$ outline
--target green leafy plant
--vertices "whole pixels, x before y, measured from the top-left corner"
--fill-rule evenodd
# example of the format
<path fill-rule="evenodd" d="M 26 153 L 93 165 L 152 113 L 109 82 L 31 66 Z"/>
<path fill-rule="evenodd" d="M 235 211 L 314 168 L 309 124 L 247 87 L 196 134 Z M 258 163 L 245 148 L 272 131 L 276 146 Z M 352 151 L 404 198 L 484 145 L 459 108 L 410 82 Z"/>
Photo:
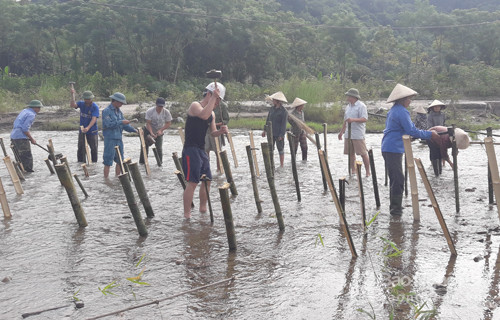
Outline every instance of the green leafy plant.
<path fill-rule="evenodd" d="M 102 289 L 99 286 L 98 288 L 103 294 L 104 295 L 109 295 L 107 294 L 115 295 L 117 295 L 109 290 L 119 286 L 119 284 L 116 284 L 116 281 L 114 281 L 107 285 Z"/>
<path fill-rule="evenodd" d="M 315 248 L 317 246 L 318 242 L 324 247 L 324 243 L 323 238 L 319 232 L 316 236 Z"/>

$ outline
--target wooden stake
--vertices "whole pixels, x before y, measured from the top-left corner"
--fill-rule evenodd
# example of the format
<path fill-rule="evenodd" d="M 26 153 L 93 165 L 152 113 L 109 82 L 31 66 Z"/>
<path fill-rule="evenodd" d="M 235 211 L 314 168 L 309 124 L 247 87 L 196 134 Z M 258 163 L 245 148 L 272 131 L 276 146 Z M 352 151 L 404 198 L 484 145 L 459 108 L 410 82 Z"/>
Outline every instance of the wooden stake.
<path fill-rule="evenodd" d="M 26 172 L 22 163 L 21 158 L 16 146 L 13 144 L 10 145 L 17 163 L 21 172 Z M 24 177 L 22 179 L 24 182 Z"/>
<path fill-rule="evenodd" d="M 428 179 L 427 175 L 420 159 L 416 158 L 414 160 L 417 166 L 421 176 L 423 182 L 425 186 L 433 207 L 446 239 L 451 252 L 453 255 L 457 255 L 455 247 L 450 235 L 445 221 L 438 204 L 435 197 L 434 193 Z"/>
<path fill-rule="evenodd" d="M 484 139 L 486 152 L 488 159 L 488 164 L 490 169 L 492 181 L 493 189 L 495 194 L 495 198 L 497 201 L 497 209 L 499 218 L 500 220 L 500 205 L 497 200 L 500 199 L 500 179 L 498 165 L 494 147 L 493 144 L 493 137 L 488 137 Z"/>
<path fill-rule="evenodd" d="M 185 141 L 185 137 L 184 132 L 182 127 L 178 127 L 178 132 L 181 139 L 182 145 L 184 145 Z"/>
<path fill-rule="evenodd" d="M 488 187 L 489 203 L 490 205 L 494 204 L 494 195 L 492 179 L 491 172 L 489 164 L 488 165 Z M 492 137 L 492 129 L 493 128 L 489 127 L 486 129 L 487 133 L 487 137 Z"/>
<path fill-rule="evenodd" d="M 261 201 L 259 195 L 256 178 L 255 170 L 253 162 L 253 157 L 254 155 L 252 153 L 251 146 L 246 146 L 248 161 L 250 169 L 251 177 L 252 184 L 255 201 L 257 207 L 258 213 L 262 213 Z"/>
<path fill-rule="evenodd" d="M 5 190 L 1 178 L 0 181 L 0 201 L 3 213 L 4 213 L 4 217 L 7 219 L 9 219 L 12 217 L 8 203 Z"/>
<path fill-rule="evenodd" d="M 44 159 L 44 160 L 51 174 L 55 174 L 55 172 L 49 159 L 48 158 Z"/>
<path fill-rule="evenodd" d="M 25 178 L 22 172 L 21 166 L 23 165 L 18 162 L 13 162 L 13 165 L 20 180 L 21 181 L 25 181 Z"/>
<path fill-rule="evenodd" d="M 272 166 L 270 158 L 270 154 L 269 147 L 267 143 L 262 143 L 261 145 L 266 173 L 267 178 L 272 198 L 279 227 L 279 231 L 284 231 L 285 227 L 278 198 L 275 186 L 274 180 L 274 176 L 273 171 L 271 167 Z"/>
<path fill-rule="evenodd" d="M 185 182 L 185 177 L 180 160 L 178 156 L 177 152 L 173 152 L 172 154 L 172 158 L 174 162 L 176 169 L 181 173 L 184 180 Z"/>
<path fill-rule="evenodd" d="M 76 180 L 83 193 L 86 199 L 87 198 L 89 197 L 89 196 L 80 180 L 78 176 L 76 175 L 78 174 L 73 174 L 74 179 Z"/>
<path fill-rule="evenodd" d="M 454 179 L 455 197 L 456 213 L 460 212 L 459 190 L 458 171 L 458 159 L 457 161 L 458 149 L 456 144 L 455 133 L 454 135 L 455 125 L 452 125 L 452 128 L 448 128 L 448 132 L 450 137 L 452 138 L 451 143 L 452 141 L 452 149 L 453 167 Z"/>
<path fill-rule="evenodd" d="M 268 121 L 266 125 L 265 124 L 266 135 L 268 143 L 267 143 L 269 151 L 271 167 L 273 176 L 274 176 L 275 167 L 274 156 L 274 139 L 273 135 L 272 122 Z"/>
<path fill-rule="evenodd" d="M 325 172 L 324 168 L 323 168 L 320 163 L 321 174 L 324 188 L 325 191 L 328 190 L 327 182 L 325 176 Z M 319 135 L 317 132 L 315 135 L 316 142 L 316 146 L 318 151 L 318 157 L 320 157 L 319 154 L 320 149 L 321 151 L 321 145 Z"/>
<path fill-rule="evenodd" d="M 219 188 L 220 197 L 222 206 L 227 235 L 229 250 L 233 251 L 237 249 L 236 241 L 234 224 L 233 219 L 228 190 L 229 186 L 230 187 L 229 183 L 225 183 L 222 187 Z"/>
<path fill-rule="evenodd" d="M 148 232 L 143 220 L 137 204 L 128 174 L 122 174 L 118 176 L 122 186 L 122 187 L 126 197 L 128 205 L 134 219 L 139 235 L 144 237 L 148 235 Z"/>
<path fill-rule="evenodd" d="M 237 189 L 235 185 L 231 170 L 229 161 L 227 155 L 226 150 L 225 150 L 221 152 L 220 151 L 220 155 L 224 169 L 227 181 L 230 185 L 231 194 L 234 196 L 238 195 Z"/>
<path fill-rule="evenodd" d="M 144 133 L 142 128 L 139 128 L 138 130 L 142 149 L 144 162 L 146 170 L 146 173 L 149 177 L 150 173 L 150 170 L 147 153 L 146 152 L 146 146 L 144 137 Z"/>
<path fill-rule="evenodd" d="M 376 203 L 376 208 L 379 209 L 381 205 L 380 200 L 376 171 L 375 166 L 374 158 L 372 149 L 371 148 L 368 152 L 370 164 L 372 178 L 374 194 Z"/>
<path fill-rule="evenodd" d="M 405 149 L 406 160 L 409 176 L 411 190 L 412 202 L 412 207 L 414 220 L 420 220 L 419 206 L 418 193 L 418 187 L 416 177 L 415 164 L 414 162 L 410 136 L 408 135 L 403 135 L 403 141 Z"/>
<path fill-rule="evenodd" d="M 47 148 L 49 152 L 49 158 L 52 162 L 54 166 L 55 165 L 57 164 L 57 159 L 55 157 L 55 152 L 52 144 L 50 138 L 49 141 L 50 142 L 47 146 Z"/>
<path fill-rule="evenodd" d="M 156 148 L 154 147 L 152 147 L 152 150 L 153 152 L 158 166 L 160 167 L 162 166 L 162 162 L 159 156 L 159 154 Z"/>
<path fill-rule="evenodd" d="M 289 142 L 289 146 L 291 155 L 292 171 L 296 189 L 297 199 L 298 202 L 301 202 L 301 197 L 300 188 L 296 164 L 296 154 L 294 144 L 294 136 L 291 132 L 287 132 L 287 137 Z"/>
<path fill-rule="evenodd" d="M 133 179 L 134 183 L 136 189 L 141 202 L 142 202 L 145 211 L 148 218 L 154 217 L 154 213 L 147 193 L 142 176 L 141 175 L 137 162 L 133 162 L 128 164 L 128 168 Z"/>
<path fill-rule="evenodd" d="M 346 177 L 343 177 L 339 179 L 339 199 L 342 209 L 345 216 L 345 192 L 346 188 L 345 184 L 348 183 L 345 178 Z"/>
<path fill-rule="evenodd" d="M 0 145 L 2 149 L 4 156 L 5 157 L 9 156 L 8 155 L 4 144 L 3 138 L 0 138 Z"/>
<path fill-rule="evenodd" d="M 84 175 L 85 177 L 89 177 L 89 174 L 86 164 L 81 164 L 82 170 L 83 168 Z M 47 165 L 50 165 L 50 163 L 47 163 Z"/>
<path fill-rule="evenodd" d="M 61 163 L 66 165 L 68 169 L 68 171 L 71 177 L 72 173 L 71 170 L 69 166 L 69 163 L 66 156 L 65 156 L 61 158 L 60 159 Z"/>
<path fill-rule="evenodd" d="M 250 143 L 253 160 L 253 162 L 255 166 L 255 173 L 258 178 L 260 175 L 258 163 L 256 153 L 256 148 L 255 148 L 253 132 L 251 129 L 249 135 L 250 139 Z"/>
<path fill-rule="evenodd" d="M 209 205 L 209 211 L 211 223 L 214 223 L 214 219 L 212 206 L 211 203 L 209 190 L 208 185 L 208 181 L 211 181 L 205 176 L 207 175 L 203 174 L 200 179 L 202 182 L 204 186 L 207 197 L 208 207 Z"/>
<path fill-rule="evenodd" d="M 87 133 L 83 133 L 83 126 L 80 126 L 80 130 L 84 137 L 85 149 L 86 156 L 87 162 L 87 164 L 91 164 L 92 162 L 92 160 L 90 150 L 87 139 L 86 134 Z"/>
<path fill-rule="evenodd" d="M 348 123 L 348 142 L 347 140 L 348 146 L 348 163 L 349 177 L 351 177 L 352 173 L 351 171 L 355 168 L 351 168 L 352 155 L 351 154 L 353 146 L 352 147 L 351 134 L 351 123 Z"/>
<path fill-rule="evenodd" d="M 227 136 L 229 142 L 232 155 L 235 168 L 239 167 L 238 166 L 238 163 L 236 154 L 233 141 L 232 138 L 232 136 L 230 132 L 229 133 L 228 131 Z"/>
<path fill-rule="evenodd" d="M 324 123 L 322 124 L 323 128 L 323 135 L 324 141 L 323 140 L 324 149 L 323 147 L 325 156 L 328 160 L 327 143 L 327 123 Z"/>
<path fill-rule="evenodd" d="M 3 159 L 12 181 L 16 192 L 16 194 L 20 195 L 24 193 L 23 189 L 20 182 L 19 177 L 17 174 L 12 162 L 9 156 L 8 156 Z"/>
<path fill-rule="evenodd" d="M 88 225 L 86 220 L 84 211 L 79 200 L 73 180 L 70 172 L 66 163 L 55 164 L 55 170 L 61 183 L 64 187 L 66 191 L 73 209 L 76 219 L 80 227 L 85 227 Z"/>
<path fill-rule="evenodd" d="M 342 208 L 338 199 L 336 191 L 332 180 L 330 176 L 327 177 L 327 182 L 333 199 L 338 213 L 341 221 L 341 225 L 344 235 L 346 238 L 353 258 L 357 257 L 357 254 L 350 233 L 346 219 Z M 322 167 L 324 171 L 328 170 L 326 159 L 322 150 L 319 150 L 318 153 L 319 153 L 320 161 Z"/>
<path fill-rule="evenodd" d="M 364 229 L 365 231 L 366 229 L 366 215 L 365 202 L 363 186 L 362 179 L 362 171 L 361 166 L 362 168 L 362 162 L 360 161 L 356 161 L 356 165 L 358 178 L 358 187 L 360 199 L 360 207 L 362 215 L 362 222 Z"/>
<path fill-rule="evenodd" d="M 121 174 L 125 174 L 128 172 L 125 169 L 123 162 L 121 153 L 120 152 L 119 146 L 115 146 L 115 151 L 118 157 L 119 161 L 118 165 L 120 166 Z"/>
<path fill-rule="evenodd" d="M 215 140 L 216 150 L 217 161 L 218 161 L 220 172 L 222 174 L 224 173 L 224 169 L 220 153 L 221 153 L 221 149 L 220 144 L 219 137 L 215 137 L 214 140 Z"/>

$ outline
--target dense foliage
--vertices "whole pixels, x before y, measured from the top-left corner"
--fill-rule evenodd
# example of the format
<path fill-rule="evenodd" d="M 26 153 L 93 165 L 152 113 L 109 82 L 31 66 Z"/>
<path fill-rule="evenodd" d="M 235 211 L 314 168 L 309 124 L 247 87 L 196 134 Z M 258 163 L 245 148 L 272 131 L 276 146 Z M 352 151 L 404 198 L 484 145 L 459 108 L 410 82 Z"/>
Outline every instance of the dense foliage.
<path fill-rule="evenodd" d="M 427 97 L 490 96 L 500 93 L 500 40 L 500 5 L 499 1 L 460 0 L 306 0 L 124 0 L 58 1 L 48 0 L 26 1 L 0 0 L 0 66 L 3 70 L 0 90 L 15 92 L 29 88 L 29 82 L 39 86 L 43 84 L 43 75 L 55 76 L 62 83 L 71 78 L 80 80 L 80 84 L 103 95 L 126 85 L 130 90 L 170 94 L 198 85 L 193 79 L 202 77 L 207 68 L 223 69 L 224 81 L 270 87 L 298 75 L 299 79 L 317 78 L 345 84 L 381 83 L 388 80 L 407 83 Z M 386 94 L 384 86 L 379 87 L 368 95 Z M 22 77 L 22 81 L 9 79 L 8 73 Z"/>

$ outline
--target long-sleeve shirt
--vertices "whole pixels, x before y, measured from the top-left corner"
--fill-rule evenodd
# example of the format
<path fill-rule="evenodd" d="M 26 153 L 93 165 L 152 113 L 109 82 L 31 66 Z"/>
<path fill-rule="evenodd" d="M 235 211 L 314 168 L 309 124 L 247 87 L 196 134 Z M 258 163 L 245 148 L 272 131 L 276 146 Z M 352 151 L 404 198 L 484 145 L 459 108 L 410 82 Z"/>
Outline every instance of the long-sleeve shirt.
<path fill-rule="evenodd" d="M 418 138 L 427 140 L 431 138 L 432 134 L 431 132 L 417 129 L 411 120 L 409 111 L 402 105 L 398 104 L 394 104 L 387 114 L 386 127 L 384 130 L 384 135 L 382 141 L 382 152 L 400 153 L 404 153 L 404 146 L 402 136 L 406 134 Z"/>
<path fill-rule="evenodd" d="M 435 126 L 429 129 L 431 130 L 435 130 L 439 135 L 439 140 L 438 144 L 434 143 L 434 141 L 429 141 L 429 146 L 434 146 L 439 148 L 440 149 L 441 157 L 442 159 L 449 160 L 449 155 L 448 157 L 447 149 L 452 147 L 452 144 L 450 139 L 449 134 L 440 134 L 438 133 L 448 132 L 448 128 L 443 126 Z"/>
<path fill-rule="evenodd" d="M 272 106 L 268 114 L 266 122 L 271 121 L 272 125 L 273 137 L 284 137 L 286 130 L 287 121 L 288 117 L 288 112 L 284 109 L 283 105 L 278 108 L 274 106 Z"/>
<path fill-rule="evenodd" d="M 441 112 L 435 112 L 431 110 L 428 115 L 427 118 L 427 128 L 430 128 L 436 126 L 444 126 L 445 124 L 445 114 Z"/>
<path fill-rule="evenodd" d="M 25 133 L 29 131 L 34 121 L 36 116 L 36 112 L 31 108 L 27 108 L 22 110 L 16 118 L 14 122 L 13 129 L 10 136 L 11 139 L 28 139 Z"/>
<path fill-rule="evenodd" d="M 121 139 L 123 130 L 130 132 L 137 132 L 132 126 L 128 124 L 124 125 L 123 122 L 124 118 L 123 114 L 119 108 L 116 108 L 111 104 L 103 110 L 102 115 L 103 136 L 106 138 L 115 139 Z"/>
<path fill-rule="evenodd" d="M 305 131 L 299 127 L 296 122 L 291 120 L 291 118 L 289 118 L 288 121 L 291 125 L 291 132 L 297 137 Z M 296 117 L 303 122 L 305 122 L 304 113 L 303 111 L 298 111 L 296 107 L 291 113 L 292 115 Z"/>

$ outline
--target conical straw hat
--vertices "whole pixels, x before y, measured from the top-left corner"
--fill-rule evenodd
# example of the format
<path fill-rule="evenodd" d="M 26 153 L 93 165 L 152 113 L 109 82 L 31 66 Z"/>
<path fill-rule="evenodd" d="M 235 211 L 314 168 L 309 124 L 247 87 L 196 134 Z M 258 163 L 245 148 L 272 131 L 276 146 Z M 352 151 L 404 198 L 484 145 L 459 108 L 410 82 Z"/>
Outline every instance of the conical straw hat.
<path fill-rule="evenodd" d="M 387 100 L 388 103 L 393 102 L 400 99 L 418 94 L 417 92 L 410 88 L 405 86 L 398 83 L 392 91 L 390 95 Z"/>
<path fill-rule="evenodd" d="M 441 106 L 441 110 L 444 110 L 446 107 L 446 105 L 442 102 L 438 100 L 434 100 L 429 106 L 427 109 L 429 111 L 435 106 Z"/>
<path fill-rule="evenodd" d="M 414 110 L 416 113 L 425 114 L 427 113 L 426 109 L 421 105 L 420 105 L 415 108 L 414 109 Z"/>
<path fill-rule="evenodd" d="M 458 150 L 459 149 L 467 149 L 469 146 L 470 145 L 470 141 L 468 136 L 466 132 L 459 128 L 455 128 L 455 137 Z"/>
<path fill-rule="evenodd" d="M 292 108 L 302 105 L 304 105 L 308 102 L 304 100 L 297 97 L 296 99 L 295 97 L 295 99 L 291 105 Z"/>
<path fill-rule="evenodd" d="M 270 96 L 270 98 L 276 100 L 281 101 L 287 103 L 288 103 L 288 102 L 284 94 L 282 93 L 284 92 L 279 91 L 275 93 Z"/>

